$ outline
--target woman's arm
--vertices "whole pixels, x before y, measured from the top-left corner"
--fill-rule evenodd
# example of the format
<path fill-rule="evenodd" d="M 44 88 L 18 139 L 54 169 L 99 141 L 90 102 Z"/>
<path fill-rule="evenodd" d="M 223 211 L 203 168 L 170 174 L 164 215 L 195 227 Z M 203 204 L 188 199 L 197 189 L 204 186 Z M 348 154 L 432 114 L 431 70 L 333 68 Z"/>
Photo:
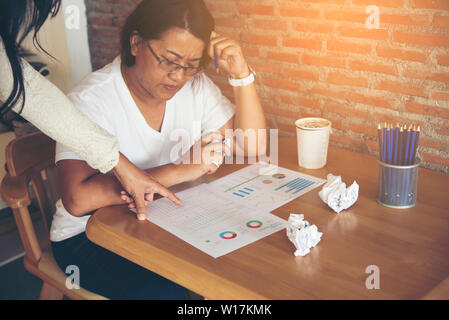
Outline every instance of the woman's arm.
<path fill-rule="evenodd" d="M 62 160 L 57 163 L 59 182 L 63 204 L 67 211 L 75 216 L 82 216 L 102 207 L 113 205 L 123 204 L 125 199 L 129 204 L 131 199 L 127 198 L 121 198 L 121 184 L 113 174 L 103 174 L 89 166 L 85 161 L 79 160 Z M 189 159 L 188 163 L 173 164 L 169 164 L 145 170 L 146 173 L 155 181 L 167 187 L 188 181 L 192 181 L 205 174 L 213 173 L 218 169 L 212 162 L 222 163 L 224 154 L 216 151 L 224 151 L 229 155 L 230 151 L 225 145 L 221 143 L 210 144 L 214 139 L 218 138 L 217 133 L 211 133 L 196 143 L 201 143 L 201 163 L 192 163 L 193 146 L 186 155 Z M 166 196 L 156 189 L 152 189 L 145 192 L 151 200 L 154 192 Z"/>
<path fill-rule="evenodd" d="M 112 174 L 103 174 L 89 166 L 85 161 L 77 160 L 62 160 L 57 163 L 58 175 L 62 201 L 66 210 L 75 216 L 81 216 L 89 213 L 99 208 L 111 205 L 115 205 L 123 203 L 119 195 L 121 189 L 119 181 Z"/>
<path fill-rule="evenodd" d="M 134 198 L 122 198 L 121 193 L 122 189 L 121 184 L 115 176 L 110 174 L 103 174 L 89 167 L 86 162 L 79 160 L 62 160 L 57 163 L 59 181 L 62 201 L 66 210 L 74 216 L 82 216 L 100 208 L 108 206 L 124 204 L 125 200 L 132 199 L 135 207 L 135 203 Z M 146 170 L 153 180 L 167 187 L 188 181 L 194 180 L 205 173 L 201 165 L 189 164 L 168 164 L 162 166 Z M 160 193 L 156 191 L 146 192 L 147 198 L 145 199 L 153 198 L 153 193 Z M 144 209 L 150 202 L 146 201 L 144 204 Z"/>
<path fill-rule="evenodd" d="M 59 142 L 66 145 L 88 162 L 90 166 L 104 172 L 109 171 L 118 164 L 119 152 L 117 140 L 111 135 L 83 115 L 58 88 L 45 78 L 23 59 L 21 58 L 24 83 L 25 101 L 21 115 L 44 133 Z M 14 76 L 2 41 L 0 39 L 0 100 L 6 101 L 13 88 Z M 12 110 L 19 113 L 23 101 L 21 97 Z"/>
<path fill-rule="evenodd" d="M 87 162 L 90 166 L 99 170 L 104 173 L 109 171 L 116 166 L 119 160 L 119 150 L 116 138 L 91 121 L 72 104 L 65 94 L 22 59 L 25 93 L 25 103 L 21 115 L 44 133 L 59 142 L 67 146 Z M 0 52 L 0 64 L 1 72 L 0 89 L 5 96 L 10 93 L 12 88 L 13 78 L 6 55 Z M 19 112 L 22 105 L 22 98 L 13 108 L 14 112 Z"/>
<path fill-rule="evenodd" d="M 242 87 L 234 87 L 234 93 L 236 109 L 233 124 L 233 129 L 241 129 L 248 139 L 246 143 L 244 137 L 240 137 L 237 133 L 236 142 L 237 142 L 236 146 L 243 147 L 246 156 L 264 155 L 266 151 L 266 123 L 264 113 L 258 97 L 254 82 L 249 85 Z M 249 141 L 255 144 L 254 146 L 248 146 Z"/>
<path fill-rule="evenodd" d="M 254 82 L 246 86 L 233 87 L 235 99 L 236 110 L 232 121 L 224 125 L 220 130 L 223 135 L 225 129 L 234 129 L 236 134 L 236 148 L 244 151 L 245 156 L 253 156 L 266 153 L 266 123 L 263 109 L 258 96 Z M 250 75 L 250 71 L 239 44 L 235 41 L 226 37 L 218 35 L 214 32 L 212 32 L 209 48 L 209 55 L 213 58 L 217 55 L 220 69 L 224 69 L 232 79 L 241 79 Z M 249 139 L 246 141 L 252 141 L 257 145 L 249 147 L 245 140 L 245 136 Z"/>
<path fill-rule="evenodd" d="M 79 160 L 67 160 L 62 160 L 57 163 L 58 175 L 62 201 L 67 211 L 75 216 L 82 216 L 103 207 L 123 204 L 124 200 L 119 196 L 123 189 L 122 185 L 119 181 L 113 174 L 104 174 L 90 167 L 85 161 Z M 168 183 L 175 184 L 187 181 L 189 178 L 187 169 L 191 168 L 172 165 L 169 164 L 156 168 L 153 173 L 151 169 L 146 173 L 156 184 L 160 185 Z M 158 193 L 164 196 L 168 195 L 164 194 L 158 189 L 154 188 L 146 190 L 145 194 L 151 194 Z M 143 198 L 143 212 L 138 213 L 139 219 L 145 218 L 146 210 Z M 180 200 L 175 197 L 177 204 L 182 204 Z M 161 177 L 161 181 L 157 180 Z"/>

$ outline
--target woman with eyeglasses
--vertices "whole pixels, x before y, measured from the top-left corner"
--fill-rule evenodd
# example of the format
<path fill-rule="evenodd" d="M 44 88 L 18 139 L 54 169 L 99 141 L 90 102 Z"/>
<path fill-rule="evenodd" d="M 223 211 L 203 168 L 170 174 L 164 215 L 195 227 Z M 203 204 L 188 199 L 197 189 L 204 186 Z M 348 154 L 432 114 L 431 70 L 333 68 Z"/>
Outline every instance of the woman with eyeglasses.
<path fill-rule="evenodd" d="M 182 204 L 172 192 L 134 165 L 120 152 L 116 138 L 79 112 L 60 90 L 37 72 L 24 60 L 19 57 L 19 48 L 26 37 L 32 32 L 34 45 L 47 53 L 40 45 L 38 38 L 38 32 L 49 16 L 54 17 L 58 12 L 61 5 L 61 0 L 0 0 L 0 121 L 10 127 L 12 122 L 19 114 L 53 139 L 64 144 L 85 160 L 92 167 L 104 173 L 112 171 L 123 186 L 135 201 L 139 215 L 146 213 L 144 197 L 154 193 L 158 193 L 169 198 L 178 204 Z"/>
<path fill-rule="evenodd" d="M 75 106 L 92 120 L 117 138 L 122 153 L 132 162 L 164 185 L 169 186 L 196 179 L 206 174 L 214 173 L 222 163 L 225 155 L 234 152 L 252 156 L 265 153 L 265 117 L 254 85 L 254 74 L 243 56 L 241 47 L 236 41 L 214 32 L 214 21 L 203 0 L 143 0 L 126 20 L 121 36 L 122 54 L 105 67 L 87 76 L 68 96 Z M 133 199 L 125 191 L 120 195 L 122 188 L 114 176 L 102 174 L 58 142 L 56 150 L 56 158 L 61 188 L 62 201 L 58 201 L 51 229 L 52 248 L 57 262 L 63 269 L 70 265 L 78 265 L 81 275 L 81 286 L 112 299 L 174 299 L 183 298 L 183 288 L 90 242 L 85 235 L 85 226 L 90 212 L 101 207 L 127 202 L 131 208 L 135 206 Z M 203 71 L 210 60 L 215 60 L 220 71 L 229 75 L 229 84 L 234 91 L 235 105 L 229 101 Z M 235 129 L 245 132 L 249 140 L 263 142 L 251 147 L 243 135 L 234 137 L 231 150 L 222 139 L 228 135 L 226 131 Z M 147 205 L 153 200 L 151 196 L 145 199 Z M 151 204 L 147 211 L 151 216 Z"/>

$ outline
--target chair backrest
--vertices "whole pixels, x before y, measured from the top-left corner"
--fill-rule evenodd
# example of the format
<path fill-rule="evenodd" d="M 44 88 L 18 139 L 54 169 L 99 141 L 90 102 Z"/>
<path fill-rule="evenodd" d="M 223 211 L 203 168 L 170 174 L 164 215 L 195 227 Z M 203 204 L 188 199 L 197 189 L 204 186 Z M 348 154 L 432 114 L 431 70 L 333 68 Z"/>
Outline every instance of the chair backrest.
<path fill-rule="evenodd" d="M 45 228 L 45 236 L 43 241 L 39 242 L 30 214 L 26 206 L 18 208 L 13 208 L 16 222 L 26 253 L 27 258 L 36 264 L 40 260 L 42 249 L 50 247 L 49 231 L 54 210 L 54 201 L 56 200 L 58 187 L 54 161 L 55 157 L 55 141 L 40 132 L 35 132 L 15 139 L 8 144 L 5 151 L 7 171 L 12 178 L 17 177 L 21 177 L 30 186 L 34 194 L 42 216 L 42 220 Z M 31 202 L 30 192 L 28 196 Z"/>

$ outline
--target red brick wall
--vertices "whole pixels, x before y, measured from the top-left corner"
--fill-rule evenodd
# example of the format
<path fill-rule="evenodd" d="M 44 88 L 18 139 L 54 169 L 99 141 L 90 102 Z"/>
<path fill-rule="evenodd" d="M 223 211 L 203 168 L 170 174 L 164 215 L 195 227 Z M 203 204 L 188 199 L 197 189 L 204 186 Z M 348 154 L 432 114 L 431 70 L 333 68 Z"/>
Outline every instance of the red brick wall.
<path fill-rule="evenodd" d="M 240 41 L 248 61 L 257 70 L 257 85 L 270 127 L 279 129 L 284 133 L 293 135 L 295 131 L 294 122 L 298 117 L 319 116 L 330 119 L 334 125 L 330 144 L 374 155 L 378 151 L 376 127 L 379 122 L 417 124 L 421 125 L 420 152 L 426 167 L 449 173 L 449 0 L 239 0 L 205 0 L 216 20 L 217 31 Z M 107 63 L 117 54 L 119 27 L 126 15 L 139 0 L 87 0 L 92 58 L 95 69 Z M 370 14 L 365 11 L 369 5 L 376 5 L 380 11 L 380 29 L 368 29 L 365 22 Z M 226 83 L 225 75 L 216 77 L 213 72 L 208 72 L 232 100 L 232 91 Z"/>

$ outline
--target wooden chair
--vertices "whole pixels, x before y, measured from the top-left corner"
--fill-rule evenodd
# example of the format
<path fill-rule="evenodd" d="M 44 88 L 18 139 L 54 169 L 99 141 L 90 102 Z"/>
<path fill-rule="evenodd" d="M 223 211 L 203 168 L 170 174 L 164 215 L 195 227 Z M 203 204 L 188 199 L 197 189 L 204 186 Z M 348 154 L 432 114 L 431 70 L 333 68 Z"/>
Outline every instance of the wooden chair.
<path fill-rule="evenodd" d="M 67 275 L 59 268 L 52 254 L 49 236 L 49 230 L 54 210 L 54 205 L 49 198 L 55 195 L 56 186 L 54 157 L 55 153 L 55 142 L 41 132 L 37 132 L 17 138 L 9 143 L 6 149 L 6 163 L 8 172 L 1 183 L 1 194 L 5 202 L 12 208 L 23 246 L 25 250 L 24 264 L 26 269 L 31 273 L 43 280 L 43 284 L 40 295 L 40 299 L 62 299 L 64 295 L 72 299 L 107 299 L 84 289 L 67 289 L 66 284 Z M 44 240 L 39 242 L 28 207 L 31 203 L 30 185 L 37 201 L 46 231 L 46 236 Z M 44 188 L 47 183 L 48 188 Z"/>

